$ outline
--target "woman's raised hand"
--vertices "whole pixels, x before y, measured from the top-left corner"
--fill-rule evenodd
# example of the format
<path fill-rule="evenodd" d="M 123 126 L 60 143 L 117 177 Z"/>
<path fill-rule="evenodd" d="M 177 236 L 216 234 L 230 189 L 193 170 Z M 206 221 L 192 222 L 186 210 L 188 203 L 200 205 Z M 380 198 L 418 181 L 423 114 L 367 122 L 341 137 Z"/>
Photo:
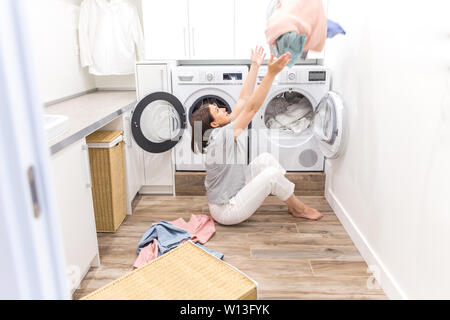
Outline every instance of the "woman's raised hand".
<path fill-rule="evenodd" d="M 264 48 L 261 46 L 256 46 L 256 48 L 251 50 L 251 63 L 256 65 L 258 68 L 262 63 L 266 55 L 264 52 Z"/>
<path fill-rule="evenodd" d="M 288 52 L 280 56 L 274 63 L 273 61 L 274 57 L 272 53 L 270 60 L 268 62 L 268 74 L 275 76 L 280 72 L 281 72 L 286 65 L 290 62 L 291 62 L 291 58 L 290 60 L 291 54 Z"/>

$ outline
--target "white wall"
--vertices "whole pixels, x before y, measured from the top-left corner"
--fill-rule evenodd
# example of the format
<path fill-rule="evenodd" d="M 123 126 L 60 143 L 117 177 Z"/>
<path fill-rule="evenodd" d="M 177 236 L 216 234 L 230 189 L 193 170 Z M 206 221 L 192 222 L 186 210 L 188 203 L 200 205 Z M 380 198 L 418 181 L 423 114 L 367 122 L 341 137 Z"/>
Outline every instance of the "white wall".
<path fill-rule="evenodd" d="M 31 55 L 34 61 L 41 99 L 44 103 L 55 100 L 95 88 L 95 78 L 88 74 L 87 69 L 81 68 L 79 56 L 78 35 L 77 31 L 79 12 L 79 6 L 82 0 L 27 0 L 26 5 L 28 16 L 27 22 L 30 28 L 30 37 L 32 41 L 32 48 L 33 52 Z"/>
<path fill-rule="evenodd" d="M 60 99 L 95 88 L 106 89 L 135 89 L 135 75 L 115 76 L 93 76 L 88 73 L 88 68 L 81 68 L 78 40 L 78 28 L 79 8 L 82 0 L 26 0 L 26 5 L 32 43 L 33 57 L 37 73 L 41 99 L 44 103 Z M 136 6 L 141 14 L 141 0 L 128 0 Z"/>
<path fill-rule="evenodd" d="M 328 40 L 325 64 L 331 68 L 333 73 L 332 88 L 344 97 L 348 113 L 348 143 L 344 154 L 340 159 L 327 162 L 327 197 L 368 262 L 378 267 L 378 277 L 386 293 L 392 298 L 450 298 L 450 206 L 448 201 L 450 194 L 450 24 L 448 20 L 450 4 L 447 0 L 411 1 L 390 1 L 330 0 L 328 17 L 340 23 L 348 34 Z"/>

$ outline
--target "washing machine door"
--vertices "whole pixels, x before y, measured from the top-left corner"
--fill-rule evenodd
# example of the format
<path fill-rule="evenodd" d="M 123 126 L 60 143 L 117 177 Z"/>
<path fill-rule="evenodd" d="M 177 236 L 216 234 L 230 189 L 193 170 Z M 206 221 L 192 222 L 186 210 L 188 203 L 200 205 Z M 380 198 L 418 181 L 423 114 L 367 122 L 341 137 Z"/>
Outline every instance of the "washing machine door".
<path fill-rule="evenodd" d="M 151 153 L 160 153 L 168 151 L 178 144 L 186 127 L 186 117 L 185 110 L 181 102 L 173 95 L 166 92 L 155 92 L 144 97 L 137 105 L 133 113 L 131 124 L 132 135 L 137 144 L 144 150 Z"/>
<path fill-rule="evenodd" d="M 342 99 L 337 93 L 330 91 L 320 102 L 316 109 L 313 124 L 313 132 L 318 143 L 320 149 L 326 158 L 333 159 L 339 157 L 343 145 L 344 121 L 344 105 Z"/>

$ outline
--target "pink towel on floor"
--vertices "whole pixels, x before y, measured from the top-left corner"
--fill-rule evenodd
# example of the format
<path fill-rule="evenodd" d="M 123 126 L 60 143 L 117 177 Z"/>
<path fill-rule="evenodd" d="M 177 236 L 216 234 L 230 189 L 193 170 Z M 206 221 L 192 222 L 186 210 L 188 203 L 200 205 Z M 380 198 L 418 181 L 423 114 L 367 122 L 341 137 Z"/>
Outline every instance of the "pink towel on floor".
<path fill-rule="evenodd" d="M 327 35 L 327 22 L 322 0 L 283 0 L 268 19 L 265 33 L 268 45 L 276 45 L 276 40 L 282 35 L 289 32 L 295 32 L 298 34 L 303 34 L 307 36 L 304 51 L 312 50 L 320 52 L 324 47 Z"/>
<path fill-rule="evenodd" d="M 214 220 L 210 216 L 204 215 L 195 215 L 193 214 L 188 222 L 181 218 L 173 221 L 168 221 L 173 225 L 178 228 L 185 230 L 189 233 L 191 237 L 193 242 L 199 242 L 204 245 L 215 233 L 215 227 Z M 134 268 L 138 268 L 157 258 L 158 256 L 158 248 L 157 241 L 155 238 L 151 243 L 141 250 L 133 266 Z"/>
<path fill-rule="evenodd" d="M 154 240 L 141 250 L 133 266 L 134 268 L 138 268 L 157 258 L 158 256 L 159 249 L 158 248 L 157 241 L 155 238 Z"/>
<path fill-rule="evenodd" d="M 187 224 L 184 219 L 180 218 L 174 221 L 170 221 L 174 226 L 185 230 L 189 232 L 191 236 L 193 242 L 199 242 L 202 244 L 206 243 L 215 233 L 215 229 L 214 220 L 210 216 L 204 215 L 196 215 L 192 214 L 190 220 Z"/>

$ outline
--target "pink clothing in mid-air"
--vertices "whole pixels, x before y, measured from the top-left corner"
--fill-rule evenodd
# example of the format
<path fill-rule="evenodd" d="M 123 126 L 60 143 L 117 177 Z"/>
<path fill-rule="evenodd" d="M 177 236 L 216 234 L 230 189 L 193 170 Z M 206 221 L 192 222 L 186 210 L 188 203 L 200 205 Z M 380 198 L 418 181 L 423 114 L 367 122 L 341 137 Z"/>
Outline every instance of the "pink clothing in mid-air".
<path fill-rule="evenodd" d="M 276 45 L 276 40 L 281 36 L 289 32 L 306 35 L 306 42 L 303 50 L 307 51 L 311 50 L 319 52 L 323 50 L 327 36 L 327 22 L 322 0 L 283 0 L 274 11 L 267 21 L 266 29 L 265 33 L 268 45 Z"/>

